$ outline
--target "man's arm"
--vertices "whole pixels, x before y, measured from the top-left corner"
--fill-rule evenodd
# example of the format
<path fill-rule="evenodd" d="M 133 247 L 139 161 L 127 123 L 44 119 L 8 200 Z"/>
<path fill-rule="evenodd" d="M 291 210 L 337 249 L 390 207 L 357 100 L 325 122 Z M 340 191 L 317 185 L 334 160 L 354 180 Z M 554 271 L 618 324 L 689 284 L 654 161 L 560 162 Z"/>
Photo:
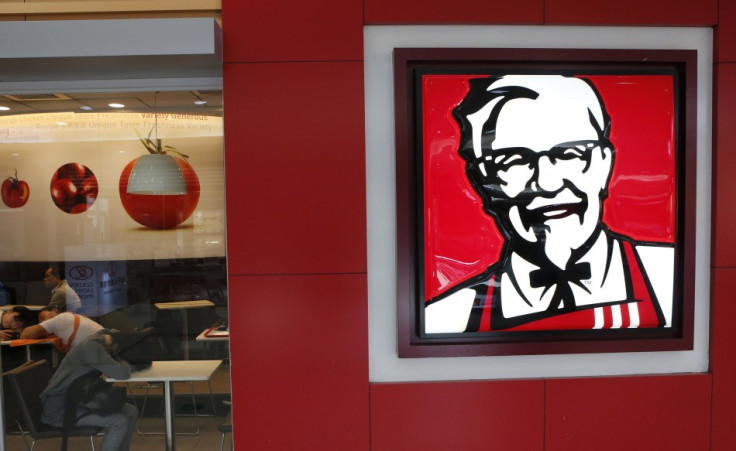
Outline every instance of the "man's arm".
<path fill-rule="evenodd" d="M 24 328 L 20 334 L 20 338 L 25 339 L 36 339 L 45 338 L 51 335 L 39 324 Z"/>
<path fill-rule="evenodd" d="M 74 349 L 75 352 L 82 353 L 87 364 L 103 373 L 103 378 L 105 381 L 108 376 L 118 380 L 128 379 L 131 373 L 131 369 L 128 362 L 112 357 L 106 347 L 101 342 L 96 339 L 89 339 L 79 346 L 79 349 Z M 109 345 L 110 341 L 110 335 L 105 335 L 104 341 Z"/>

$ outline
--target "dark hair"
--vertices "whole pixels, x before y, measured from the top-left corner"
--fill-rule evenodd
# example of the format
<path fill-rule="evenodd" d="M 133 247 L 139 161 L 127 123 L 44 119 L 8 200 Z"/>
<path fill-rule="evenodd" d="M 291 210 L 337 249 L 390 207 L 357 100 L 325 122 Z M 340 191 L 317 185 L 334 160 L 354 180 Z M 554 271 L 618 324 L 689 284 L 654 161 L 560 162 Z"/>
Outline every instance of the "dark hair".
<path fill-rule="evenodd" d="M 21 306 L 16 306 L 11 309 L 11 313 L 14 313 L 17 320 L 22 322 L 24 325 L 34 321 L 35 320 L 33 314 L 27 307 Z"/>
<path fill-rule="evenodd" d="M 111 347 L 111 356 L 127 361 L 131 366 L 131 370 L 136 371 L 150 367 L 153 360 L 159 357 L 156 352 L 157 348 L 153 335 L 153 327 L 140 330 L 124 331 L 113 330 L 109 333 L 112 342 Z"/>
<path fill-rule="evenodd" d="M 50 274 L 55 277 L 60 279 L 62 278 L 60 273 L 59 266 L 56 264 L 49 264 L 47 270 L 50 269 L 51 271 L 51 273 Z"/>

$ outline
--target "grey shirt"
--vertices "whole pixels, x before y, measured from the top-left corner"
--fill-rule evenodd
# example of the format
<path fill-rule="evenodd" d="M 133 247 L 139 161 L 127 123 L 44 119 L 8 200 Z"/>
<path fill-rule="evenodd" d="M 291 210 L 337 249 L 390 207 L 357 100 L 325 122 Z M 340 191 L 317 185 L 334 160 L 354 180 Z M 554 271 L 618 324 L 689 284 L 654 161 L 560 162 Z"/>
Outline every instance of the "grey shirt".
<path fill-rule="evenodd" d="M 78 295 L 71 286 L 69 286 L 66 280 L 62 280 L 59 285 L 52 290 L 51 298 L 48 306 L 53 306 L 57 307 L 62 311 L 67 311 L 74 312 L 80 309 L 82 305 L 81 301 Z"/>
<path fill-rule="evenodd" d="M 107 331 L 102 330 L 73 347 L 64 358 L 44 391 L 40 395 L 43 406 L 41 421 L 61 428 L 63 422 L 66 400 L 66 393 L 71 383 L 79 377 L 94 370 L 98 370 L 108 376 L 118 379 L 126 379 L 130 377 L 131 369 L 127 362 L 112 357 L 104 345 L 104 338 Z"/>

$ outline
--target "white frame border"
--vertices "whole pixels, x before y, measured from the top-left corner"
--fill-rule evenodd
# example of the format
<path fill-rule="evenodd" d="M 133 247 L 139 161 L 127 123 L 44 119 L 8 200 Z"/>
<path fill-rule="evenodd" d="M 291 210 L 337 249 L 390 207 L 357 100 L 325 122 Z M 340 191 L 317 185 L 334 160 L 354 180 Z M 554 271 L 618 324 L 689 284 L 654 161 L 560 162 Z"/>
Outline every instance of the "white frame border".
<path fill-rule="evenodd" d="M 366 26 L 364 31 L 368 278 L 369 356 L 369 381 L 376 382 L 532 378 L 707 372 L 709 352 L 711 171 L 712 29 L 706 28 L 642 27 L 465 26 Z M 395 150 L 392 48 L 423 48 L 427 47 L 470 48 L 589 48 L 612 49 L 693 49 L 698 51 L 697 164 L 694 341 L 694 349 L 690 351 L 475 357 L 411 358 L 399 359 L 397 351 L 396 278 Z"/>

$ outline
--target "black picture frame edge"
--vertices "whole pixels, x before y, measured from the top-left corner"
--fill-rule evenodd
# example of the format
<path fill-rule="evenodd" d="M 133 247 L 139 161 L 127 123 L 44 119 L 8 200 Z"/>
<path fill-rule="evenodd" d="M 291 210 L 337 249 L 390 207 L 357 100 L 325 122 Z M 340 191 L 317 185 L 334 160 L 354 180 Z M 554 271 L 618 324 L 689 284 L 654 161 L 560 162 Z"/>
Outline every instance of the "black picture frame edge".
<path fill-rule="evenodd" d="M 395 166 L 396 177 L 397 251 L 397 345 L 399 358 L 490 356 L 586 353 L 641 352 L 692 350 L 694 329 L 695 255 L 697 159 L 697 50 L 641 49 L 439 48 L 395 48 L 393 54 L 396 155 Z M 505 63 L 524 63 L 528 68 L 537 64 L 548 69 L 551 64 L 570 64 L 580 67 L 593 63 L 596 67 L 609 66 L 675 64 L 683 77 L 682 138 L 684 155 L 676 176 L 684 178 L 678 185 L 682 188 L 683 198 L 677 209 L 684 208 L 684 213 L 678 214 L 684 229 L 675 240 L 682 240 L 679 273 L 674 275 L 682 279 L 682 299 L 679 324 L 651 335 L 646 331 L 622 335 L 614 333 L 599 334 L 593 338 L 583 331 L 546 334 L 545 339 L 533 338 L 535 334 L 527 334 L 526 338 L 507 336 L 502 339 L 452 337 L 420 338 L 417 329 L 419 251 L 415 234 L 417 225 L 416 210 L 417 202 L 416 159 L 414 151 L 418 142 L 414 128 L 413 71 L 417 67 L 476 65 L 480 62 Z"/>

